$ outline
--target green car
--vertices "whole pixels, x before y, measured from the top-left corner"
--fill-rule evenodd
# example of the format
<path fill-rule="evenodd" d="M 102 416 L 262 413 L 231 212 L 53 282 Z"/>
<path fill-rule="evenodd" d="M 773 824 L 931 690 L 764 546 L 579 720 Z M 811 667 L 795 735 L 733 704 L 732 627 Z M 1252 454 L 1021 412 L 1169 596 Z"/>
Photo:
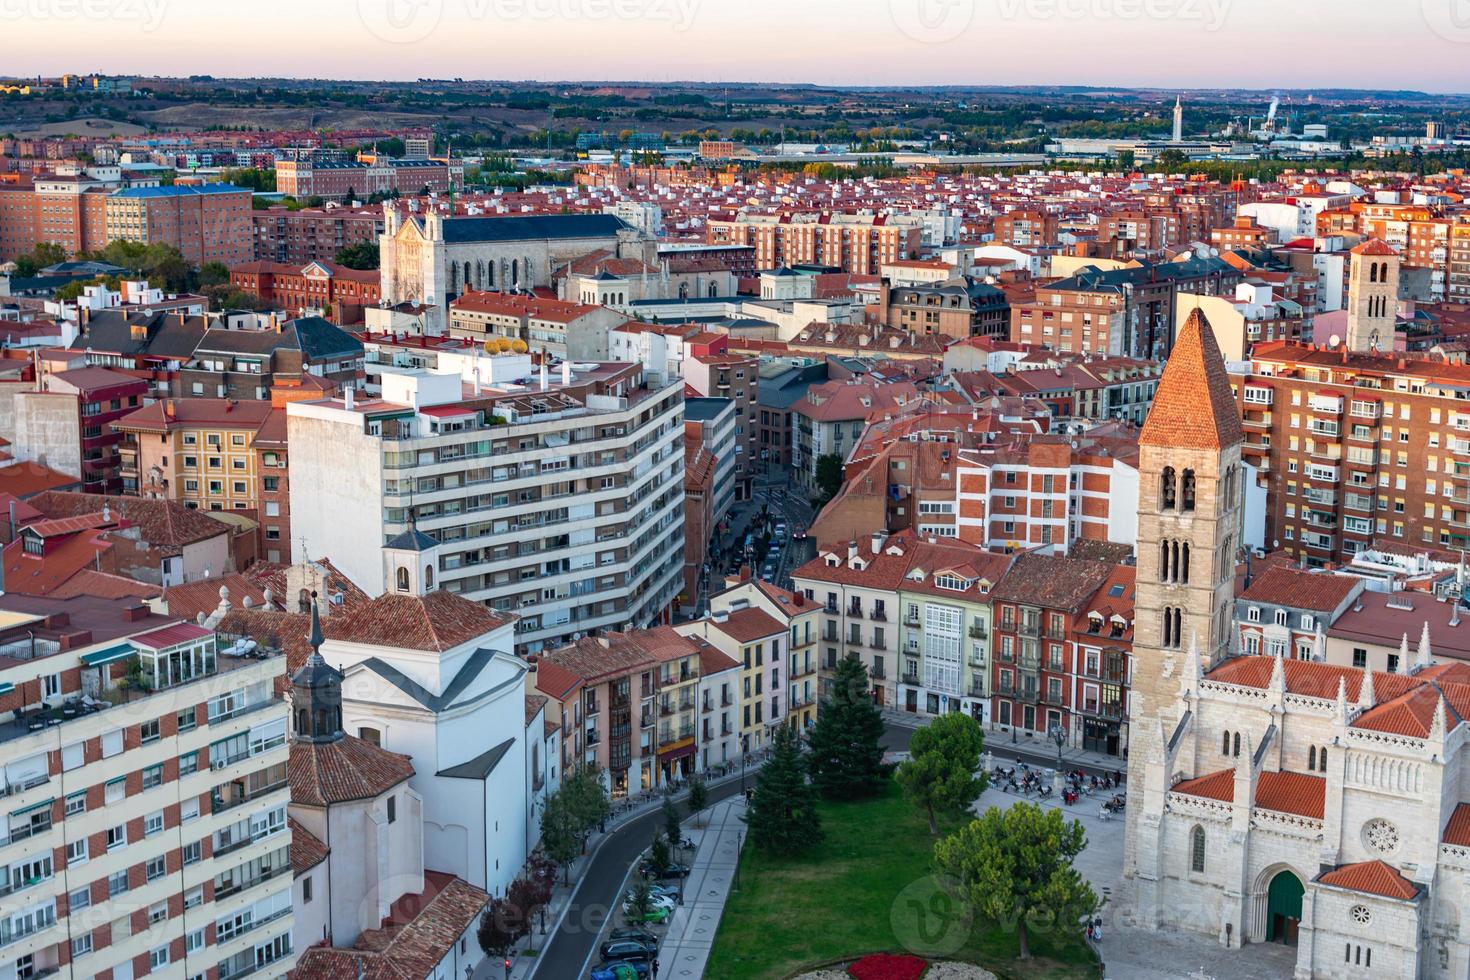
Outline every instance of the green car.
<path fill-rule="evenodd" d="M 671 908 L 654 903 L 640 921 L 630 907 L 625 905 L 624 912 L 630 922 L 635 921 L 658 923 L 665 923 L 672 912 Z"/>

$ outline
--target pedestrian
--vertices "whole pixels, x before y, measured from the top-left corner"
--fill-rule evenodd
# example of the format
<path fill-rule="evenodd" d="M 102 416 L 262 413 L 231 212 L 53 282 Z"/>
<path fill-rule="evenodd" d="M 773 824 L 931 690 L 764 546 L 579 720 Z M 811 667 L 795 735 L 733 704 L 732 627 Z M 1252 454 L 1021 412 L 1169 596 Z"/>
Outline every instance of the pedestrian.
<path fill-rule="evenodd" d="M 651 978 L 654 980 L 658 977 L 660 969 L 660 964 L 658 959 L 656 956 L 653 960 Z"/>

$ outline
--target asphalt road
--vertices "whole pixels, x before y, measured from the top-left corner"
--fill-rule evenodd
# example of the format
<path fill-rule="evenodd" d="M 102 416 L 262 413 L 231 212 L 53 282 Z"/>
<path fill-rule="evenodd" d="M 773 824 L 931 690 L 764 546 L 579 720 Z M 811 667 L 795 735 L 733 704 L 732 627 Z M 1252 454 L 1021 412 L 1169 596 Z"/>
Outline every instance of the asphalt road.
<path fill-rule="evenodd" d="M 560 927 L 544 945 L 533 976 L 537 980 L 571 980 L 585 976 L 583 967 L 601 932 L 609 913 L 620 899 L 624 881 L 630 868 L 650 843 L 663 821 L 662 811 L 657 808 L 611 831 L 584 872 L 579 887 Z M 711 804 L 736 795 L 741 791 L 741 781 L 738 776 L 721 783 L 708 785 Z M 754 770 L 747 772 L 747 785 L 753 785 Z"/>
<path fill-rule="evenodd" d="M 534 980 L 572 980 L 586 976 L 582 970 L 603 928 L 609 913 L 620 899 L 628 871 L 652 840 L 655 831 L 662 826 L 662 812 L 655 809 L 649 813 L 633 819 L 610 833 L 583 873 L 580 886 L 562 924 L 542 946 L 542 953 L 538 957 Z M 880 742 L 886 750 L 905 751 L 913 729 L 889 724 Z M 741 779 L 737 776 L 708 787 L 711 804 L 736 795 L 741 791 Z M 746 785 L 754 786 L 754 769 L 747 772 Z M 497 970 L 486 975 L 493 978 L 499 975 Z"/>

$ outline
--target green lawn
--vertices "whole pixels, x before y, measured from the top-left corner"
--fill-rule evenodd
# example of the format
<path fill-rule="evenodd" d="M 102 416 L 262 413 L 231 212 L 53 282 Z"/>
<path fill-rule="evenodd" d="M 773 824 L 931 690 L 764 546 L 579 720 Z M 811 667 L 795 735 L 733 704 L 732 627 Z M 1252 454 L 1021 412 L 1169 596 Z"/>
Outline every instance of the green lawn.
<path fill-rule="evenodd" d="M 970 925 L 946 919 L 947 901 L 928 880 L 934 842 L 924 817 L 904 799 L 895 783 L 883 797 L 858 803 L 819 804 L 826 840 L 813 855 L 798 860 L 773 859 L 746 846 L 740 862 L 739 889 L 729 897 L 705 975 L 710 980 L 778 980 L 806 967 L 871 952 L 912 948 L 920 935 L 936 946 L 919 948 L 921 954 L 958 947 L 940 958 L 971 961 L 1008 978 L 1096 978 L 1095 960 L 1080 938 L 1065 938 L 1031 930 L 1032 961 L 1017 961 L 1015 932 L 985 921 Z M 936 914 L 920 922 L 916 909 L 931 908 Z"/>

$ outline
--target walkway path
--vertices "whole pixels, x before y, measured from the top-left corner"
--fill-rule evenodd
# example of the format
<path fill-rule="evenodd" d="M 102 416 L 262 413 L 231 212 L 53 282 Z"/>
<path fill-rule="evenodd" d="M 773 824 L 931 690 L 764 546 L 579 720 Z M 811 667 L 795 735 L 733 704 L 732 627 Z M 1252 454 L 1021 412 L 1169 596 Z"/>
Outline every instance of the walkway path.
<path fill-rule="evenodd" d="M 703 815 L 706 819 L 702 830 L 686 820 L 687 836 L 699 843 L 685 888 L 683 905 L 676 909 L 661 947 L 659 979 L 696 980 L 702 976 L 734 878 L 745 828 L 741 818 L 745 811 L 745 800 L 738 796 L 717 805 Z"/>

